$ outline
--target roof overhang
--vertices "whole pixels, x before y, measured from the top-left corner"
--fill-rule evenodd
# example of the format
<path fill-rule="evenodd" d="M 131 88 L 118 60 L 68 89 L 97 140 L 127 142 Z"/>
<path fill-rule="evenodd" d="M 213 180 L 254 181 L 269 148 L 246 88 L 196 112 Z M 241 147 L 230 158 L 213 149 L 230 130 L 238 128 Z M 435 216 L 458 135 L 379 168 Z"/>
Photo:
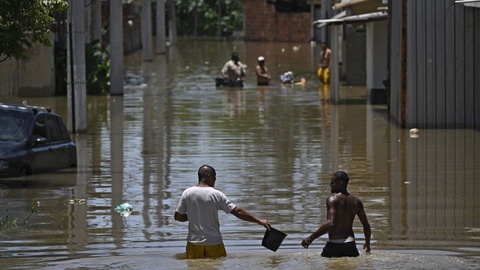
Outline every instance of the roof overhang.
<path fill-rule="evenodd" d="M 314 21 L 313 24 L 318 28 L 324 27 L 328 24 L 343 24 L 360 22 L 364 22 L 378 20 L 382 20 L 387 19 L 388 15 L 389 14 L 385 11 L 374 12 L 370 13 L 350 16 L 345 16 L 346 12 L 345 11 L 343 12 L 336 15 L 336 16 L 340 15 L 343 13 L 343 17 L 339 17 L 335 18 L 335 16 L 331 18 L 329 19 L 323 19 Z"/>
<path fill-rule="evenodd" d="M 455 3 L 457 4 L 461 4 L 462 2 L 465 6 L 472 7 L 480 8 L 480 0 L 456 0 Z"/>
<path fill-rule="evenodd" d="M 376 12 L 379 8 L 385 8 L 387 7 L 387 3 L 383 0 L 346 0 L 339 3 L 335 4 L 332 5 L 332 9 L 337 11 L 340 10 L 344 8 L 348 8 L 350 9 L 352 14 L 357 15 L 368 13 Z"/>
<path fill-rule="evenodd" d="M 323 19 L 315 21 L 312 23 L 318 28 L 324 27 L 325 26 L 329 23 L 336 21 L 345 17 L 346 17 L 346 11 L 343 11 L 335 15 L 329 19 Z"/>

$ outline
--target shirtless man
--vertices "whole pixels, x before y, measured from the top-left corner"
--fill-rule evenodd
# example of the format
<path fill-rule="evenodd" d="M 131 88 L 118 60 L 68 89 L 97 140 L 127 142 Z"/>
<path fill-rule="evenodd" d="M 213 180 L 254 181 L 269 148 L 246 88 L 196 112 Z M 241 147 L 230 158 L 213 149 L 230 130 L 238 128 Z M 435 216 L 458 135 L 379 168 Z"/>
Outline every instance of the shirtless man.
<path fill-rule="evenodd" d="M 326 233 L 330 236 L 320 256 L 327 257 L 358 257 L 359 253 L 356 247 L 352 226 L 355 216 L 358 216 L 362 224 L 365 237 L 364 249 L 370 253 L 370 247 L 371 229 L 361 200 L 347 192 L 347 187 L 349 179 L 348 175 L 344 171 L 339 171 L 333 174 L 330 184 L 331 193 L 337 193 L 326 199 L 327 211 L 327 222 L 320 226 L 318 230 L 303 240 L 301 244 L 304 248 L 308 248 L 311 243 L 317 238 Z"/>
<path fill-rule="evenodd" d="M 317 74 L 320 81 L 324 84 L 329 84 L 330 80 L 330 74 L 329 69 L 331 54 L 331 50 L 324 41 L 323 43 L 322 41 L 321 46 L 322 50 L 320 54 L 320 60 L 319 65 L 318 74 Z"/>
<path fill-rule="evenodd" d="M 258 85 L 268 85 L 271 78 L 270 73 L 269 75 L 268 69 L 265 64 L 265 59 L 263 56 L 259 56 L 257 60 L 258 60 L 258 65 L 256 66 L 257 84 Z"/>

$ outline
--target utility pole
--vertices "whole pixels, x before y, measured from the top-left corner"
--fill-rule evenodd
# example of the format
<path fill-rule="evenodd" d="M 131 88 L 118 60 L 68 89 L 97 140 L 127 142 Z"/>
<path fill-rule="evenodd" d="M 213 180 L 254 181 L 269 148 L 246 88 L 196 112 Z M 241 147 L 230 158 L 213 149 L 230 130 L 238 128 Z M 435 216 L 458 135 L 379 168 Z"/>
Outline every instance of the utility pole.
<path fill-rule="evenodd" d="M 92 14 L 92 39 L 95 40 L 99 40 L 101 44 L 102 42 L 102 17 L 101 0 L 91 0 L 91 2 L 92 8 L 91 6 Z"/>
<path fill-rule="evenodd" d="M 217 26 L 217 30 L 218 38 L 221 39 L 221 25 L 222 11 L 221 13 L 222 9 L 221 0 L 218 0 L 218 15 Z"/>
<path fill-rule="evenodd" d="M 90 0 L 88 4 L 86 4 L 85 8 L 86 18 L 85 16 L 86 24 L 86 33 L 85 38 L 86 43 L 89 43 L 95 40 L 99 40 L 101 42 L 102 35 L 101 20 L 102 19 L 101 14 L 101 0 Z"/>
<path fill-rule="evenodd" d="M 70 0 L 69 3 L 70 7 L 68 13 L 67 70 L 67 95 L 68 117 L 67 125 L 69 130 L 73 133 L 85 133 L 87 128 L 86 114 L 87 110 L 86 101 L 86 76 L 85 53 L 85 13 L 84 0 Z"/>
<path fill-rule="evenodd" d="M 157 39 L 156 46 L 156 53 L 159 54 L 165 54 L 166 52 L 166 44 L 165 23 L 165 4 L 164 0 L 157 0 L 156 13 L 156 41 Z"/>
<path fill-rule="evenodd" d="M 151 61 L 153 60 L 152 51 L 152 30 L 151 7 L 151 1 L 149 0 L 144 0 L 142 1 L 141 22 L 141 30 L 142 46 L 143 60 L 146 61 Z"/>
<path fill-rule="evenodd" d="M 110 0 L 110 38 L 109 42 L 110 46 L 110 95 L 123 95 L 124 91 L 123 86 L 124 88 L 123 51 L 123 6 L 122 1 L 118 0 Z"/>
<path fill-rule="evenodd" d="M 321 15 L 320 19 L 329 19 L 333 16 L 333 12 L 331 7 L 332 5 L 331 0 L 321 0 Z M 320 41 L 325 42 L 330 45 L 331 41 L 329 42 L 330 37 L 329 28 L 330 27 L 322 27 L 320 31 L 321 31 L 320 36 Z"/>
<path fill-rule="evenodd" d="M 168 0 L 169 14 L 169 37 L 171 45 L 172 46 L 176 47 L 177 45 L 177 38 L 176 19 L 176 15 L 175 4 L 174 0 Z"/>

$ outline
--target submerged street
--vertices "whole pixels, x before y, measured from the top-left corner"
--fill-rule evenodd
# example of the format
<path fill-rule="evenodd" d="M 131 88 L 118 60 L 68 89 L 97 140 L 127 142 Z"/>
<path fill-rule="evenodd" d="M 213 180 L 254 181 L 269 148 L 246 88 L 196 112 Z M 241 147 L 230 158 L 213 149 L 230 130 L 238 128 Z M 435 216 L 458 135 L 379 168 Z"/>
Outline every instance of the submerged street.
<path fill-rule="evenodd" d="M 339 104 L 330 104 L 328 87 L 321 86 L 317 77 L 319 47 L 277 43 L 225 42 L 180 40 L 178 48 L 168 48 L 167 55 L 156 55 L 153 62 L 142 62 L 140 52 L 125 57 L 125 92 L 123 96 L 88 96 L 87 133 L 73 136 L 77 146 L 79 167 L 32 176 L 30 186 L 0 182 L 0 204 L 10 217 L 18 218 L 16 224 L 0 231 L 0 267 L 22 269 L 77 269 L 84 268 L 107 269 L 293 269 L 477 269 L 480 264 L 480 203 L 480 169 L 480 133 L 474 129 L 421 130 L 413 134 L 396 126 L 388 117 L 387 105 L 369 105 L 366 88 L 342 86 Z M 272 226 L 288 234 L 279 250 L 275 253 L 262 247 L 263 227 L 219 213 L 222 231 L 228 255 L 224 260 L 184 260 L 188 224 L 173 220 L 176 204 L 183 190 L 197 183 L 197 169 L 205 163 L 217 170 L 216 188 L 224 192 L 232 202 L 261 218 L 268 219 Z M 372 254 L 366 254 L 361 248 L 364 242 L 362 227 L 357 219 L 354 224 L 357 245 L 361 254 L 359 258 L 326 259 L 319 257 L 327 236 L 320 237 L 306 251 L 299 243 L 326 220 L 325 200 L 330 194 L 330 175 L 338 170 L 345 170 L 350 176 L 349 191 L 362 199 L 372 230 Z M 244 88 L 215 87 L 215 79 L 232 52 L 238 50 L 241 62 L 247 65 L 247 78 Z M 29 105 L 48 106 L 65 120 L 67 111 L 66 97 L 27 98 Z M 264 55 L 273 81 L 269 86 L 257 86 L 254 71 L 257 58 Z M 306 79 L 306 86 L 282 85 L 277 77 L 287 71 Z M 133 213 L 127 217 L 120 216 L 113 208 L 125 202 L 133 205 Z M 10 102 L 21 103 L 23 99 L 4 97 Z"/>

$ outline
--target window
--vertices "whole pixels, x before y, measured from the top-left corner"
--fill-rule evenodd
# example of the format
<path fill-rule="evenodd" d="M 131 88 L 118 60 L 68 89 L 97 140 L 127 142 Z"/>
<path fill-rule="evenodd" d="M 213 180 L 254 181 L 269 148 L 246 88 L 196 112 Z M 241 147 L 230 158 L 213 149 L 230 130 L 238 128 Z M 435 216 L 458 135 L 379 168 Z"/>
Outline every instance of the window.
<path fill-rule="evenodd" d="M 33 134 L 32 138 L 34 142 L 39 138 L 42 137 L 47 139 L 47 143 L 51 141 L 48 135 L 48 132 L 46 124 L 45 115 L 39 115 L 36 120 L 35 123 Z"/>
<path fill-rule="evenodd" d="M 290 12 L 294 13 L 303 12 L 310 12 L 310 7 L 306 0 L 267 0 L 267 3 L 274 4 L 277 12 Z"/>
<path fill-rule="evenodd" d="M 70 141 L 70 137 L 66 128 L 61 118 L 60 117 L 56 117 L 58 127 L 59 127 L 61 138 L 62 141 Z"/>
<path fill-rule="evenodd" d="M 62 138 L 60 130 L 56 120 L 56 117 L 52 115 L 47 115 L 46 120 L 47 118 L 47 126 L 50 136 L 50 142 L 57 142 L 62 141 Z"/>
<path fill-rule="evenodd" d="M 7 111 L 0 110 L 0 140 L 9 141 L 17 141 L 17 142 L 22 140 L 26 138 L 25 132 L 25 128 L 28 122 L 28 118 L 24 115 L 20 113 L 11 113 Z"/>

